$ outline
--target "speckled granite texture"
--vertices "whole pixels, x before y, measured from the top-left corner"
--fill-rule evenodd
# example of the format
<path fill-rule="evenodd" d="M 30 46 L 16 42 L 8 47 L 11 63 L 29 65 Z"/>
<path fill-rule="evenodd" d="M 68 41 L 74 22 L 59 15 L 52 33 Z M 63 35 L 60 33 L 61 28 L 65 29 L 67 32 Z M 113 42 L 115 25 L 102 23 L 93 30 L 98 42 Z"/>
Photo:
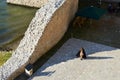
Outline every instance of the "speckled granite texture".
<path fill-rule="evenodd" d="M 31 7 L 35 7 L 40 8 L 41 7 L 49 1 L 50 0 L 7 0 L 7 3 L 19 5 L 27 6 Z"/>
<path fill-rule="evenodd" d="M 35 16 L 32 20 L 26 32 L 25 31 L 25 35 L 21 41 L 19 45 L 15 51 L 12 55 L 12 57 L 1 67 L 0 68 L 0 80 L 4 80 L 9 79 L 7 80 L 12 80 L 17 76 L 23 72 L 25 67 L 28 63 L 33 63 L 52 47 L 61 39 L 67 29 L 68 25 L 73 17 L 77 9 L 78 4 L 78 0 L 74 1 L 75 0 L 49 0 L 47 4 L 43 6 L 37 11 Z"/>

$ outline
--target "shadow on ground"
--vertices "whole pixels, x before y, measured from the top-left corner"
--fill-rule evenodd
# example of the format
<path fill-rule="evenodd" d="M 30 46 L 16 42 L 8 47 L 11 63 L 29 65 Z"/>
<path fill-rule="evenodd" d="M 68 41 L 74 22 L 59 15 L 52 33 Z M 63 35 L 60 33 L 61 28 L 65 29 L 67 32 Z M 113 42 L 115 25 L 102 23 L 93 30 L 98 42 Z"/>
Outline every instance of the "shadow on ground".
<path fill-rule="evenodd" d="M 99 44 L 98 44 L 91 42 L 90 42 L 83 40 L 75 39 L 73 38 L 69 40 L 56 52 L 56 54 L 47 61 L 37 72 L 37 73 L 34 74 L 33 77 L 32 77 L 28 80 L 34 79 L 34 77 L 41 76 L 50 76 L 56 72 L 54 71 L 47 72 L 45 71 L 44 73 L 44 70 L 55 65 L 62 64 L 60 63 L 65 62 L 76 59 L 76 55 L 80 48 L 83 47 L 85 49 L 87 56 L 88 56 L 86 60 L 100 60 L 104 59 L 104 60 L 108 59 L 112 59 L 115 57 L 112 57 L 108 55 L 109 56 L 104 55 L 100 56 L 90 56 L 88 55 L 95 54 L 102 52 L 108 52 L 109 54 L 109 51 L 117 50 L 117 48 L 115 48 Z"/>
<path fill-rule="evenodd" d="M 97 60 L 106 59 L 112 59 L 114 57 L 100 57 L 96 56 L 92 57 L 94 56 L 90 57 L 88 56 L 86 60 L 94 60 L 99 59 Z"/>

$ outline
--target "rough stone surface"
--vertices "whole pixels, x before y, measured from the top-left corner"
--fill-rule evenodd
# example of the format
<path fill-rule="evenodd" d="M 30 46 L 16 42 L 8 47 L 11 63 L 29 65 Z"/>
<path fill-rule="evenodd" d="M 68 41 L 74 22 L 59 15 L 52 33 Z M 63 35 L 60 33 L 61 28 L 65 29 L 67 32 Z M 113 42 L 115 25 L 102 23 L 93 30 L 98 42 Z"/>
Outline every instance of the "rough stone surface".
<path fill-rule="evenodd" d="M 38 7 L 39 8 L 48 2 L 48 0 L 7 0 L 7 4 L 8 3 L 20 5 L 28 6 L 33 7 Z"/>
<path fill-rule="evenodd" d="M 24 37 L 21 41 L 18 47 L 12 55 L 12 57 L 1 67 L 0 68 L 0 80 L 7 80 L 5 79 L 11 80 L 15 78 L 18 75 L 24 71 L 24 67 L 29 63 L 33 63 L 42 55 L 57 43 L 61 38 L 64 34 L 67 29 L 68 25 L 70 21 L 73 17 L 77 9 L 78 5 L 78 0 L 74 1 L 75 0 L 49 0 L 47 4 L 43 6 L 37 11 L 35 16 L 31 22 L 26 32 Z"/>
<path fill-rule="evenodd" d="M 120 78 L 120 49 L 103 45 L 87 41 L 83 40 L 75 39 L 73 38 L 69 40 L 56 52 L 56 54 L 52 57 L 34 74 L 33 75 L 29 80 L 119 80 Z M 78 51 L 79 51 L 82 46 L 85 50 L 87 55 L 87 59 L 83 60 L 80 60 L 80 58 L 76 58 L 76 55 Z"/>

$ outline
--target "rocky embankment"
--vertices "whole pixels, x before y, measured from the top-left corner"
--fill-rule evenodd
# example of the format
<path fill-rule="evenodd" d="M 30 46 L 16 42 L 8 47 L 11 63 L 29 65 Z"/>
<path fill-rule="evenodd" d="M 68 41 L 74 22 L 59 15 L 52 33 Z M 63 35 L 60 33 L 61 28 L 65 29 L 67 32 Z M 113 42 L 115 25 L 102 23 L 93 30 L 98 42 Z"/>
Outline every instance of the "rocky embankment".
<path fill-rule="evenodd" d="M 3 47 L 5 48 L 0 47 L 0 51 L 8 51 L 8 52 L 13 50 L 14 49 L 7 47 Z"/>
<path fill-rule="evenodd" d="M 78 4 L 78 0 L 49 0 L 48 2 L 37 11 L 35 16 L 32 20 L 26 32 L 25 31 L 25 35 L 21 41 L 19 45 L 12 55 L 12 57 L 1 67 L 0 68 L 0 80 L 4 80 L 8 79 L 9 80 L 13 80 L 13 79 L 24 71 L 26 65 L 29 63 L 33 64 L 38 58 L 44 54 L 56 44 L 63 36 L 67 29 L 70 22 L 73 18 L 75 13 L 77 10 Z M 42 0 L 38 0 L 40 1 Z"/>

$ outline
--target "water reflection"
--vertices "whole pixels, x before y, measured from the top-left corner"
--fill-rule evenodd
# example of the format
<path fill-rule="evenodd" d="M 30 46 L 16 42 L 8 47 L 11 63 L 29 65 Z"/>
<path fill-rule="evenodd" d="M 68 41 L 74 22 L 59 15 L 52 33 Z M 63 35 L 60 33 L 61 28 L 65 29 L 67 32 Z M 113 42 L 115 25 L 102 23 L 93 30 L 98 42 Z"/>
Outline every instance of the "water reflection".
<path fill-rule="evenodd" d="M 25 31 L 26 31 L 27 28 L 35 13 L 37 9 L 33 8 L 24 7 L 20 6 L 18 6 L 7 4 L 5 0 L 0 0 L 0 45 L 1 45 L 14 41 L 14 40 L 23 36 Z"/>

